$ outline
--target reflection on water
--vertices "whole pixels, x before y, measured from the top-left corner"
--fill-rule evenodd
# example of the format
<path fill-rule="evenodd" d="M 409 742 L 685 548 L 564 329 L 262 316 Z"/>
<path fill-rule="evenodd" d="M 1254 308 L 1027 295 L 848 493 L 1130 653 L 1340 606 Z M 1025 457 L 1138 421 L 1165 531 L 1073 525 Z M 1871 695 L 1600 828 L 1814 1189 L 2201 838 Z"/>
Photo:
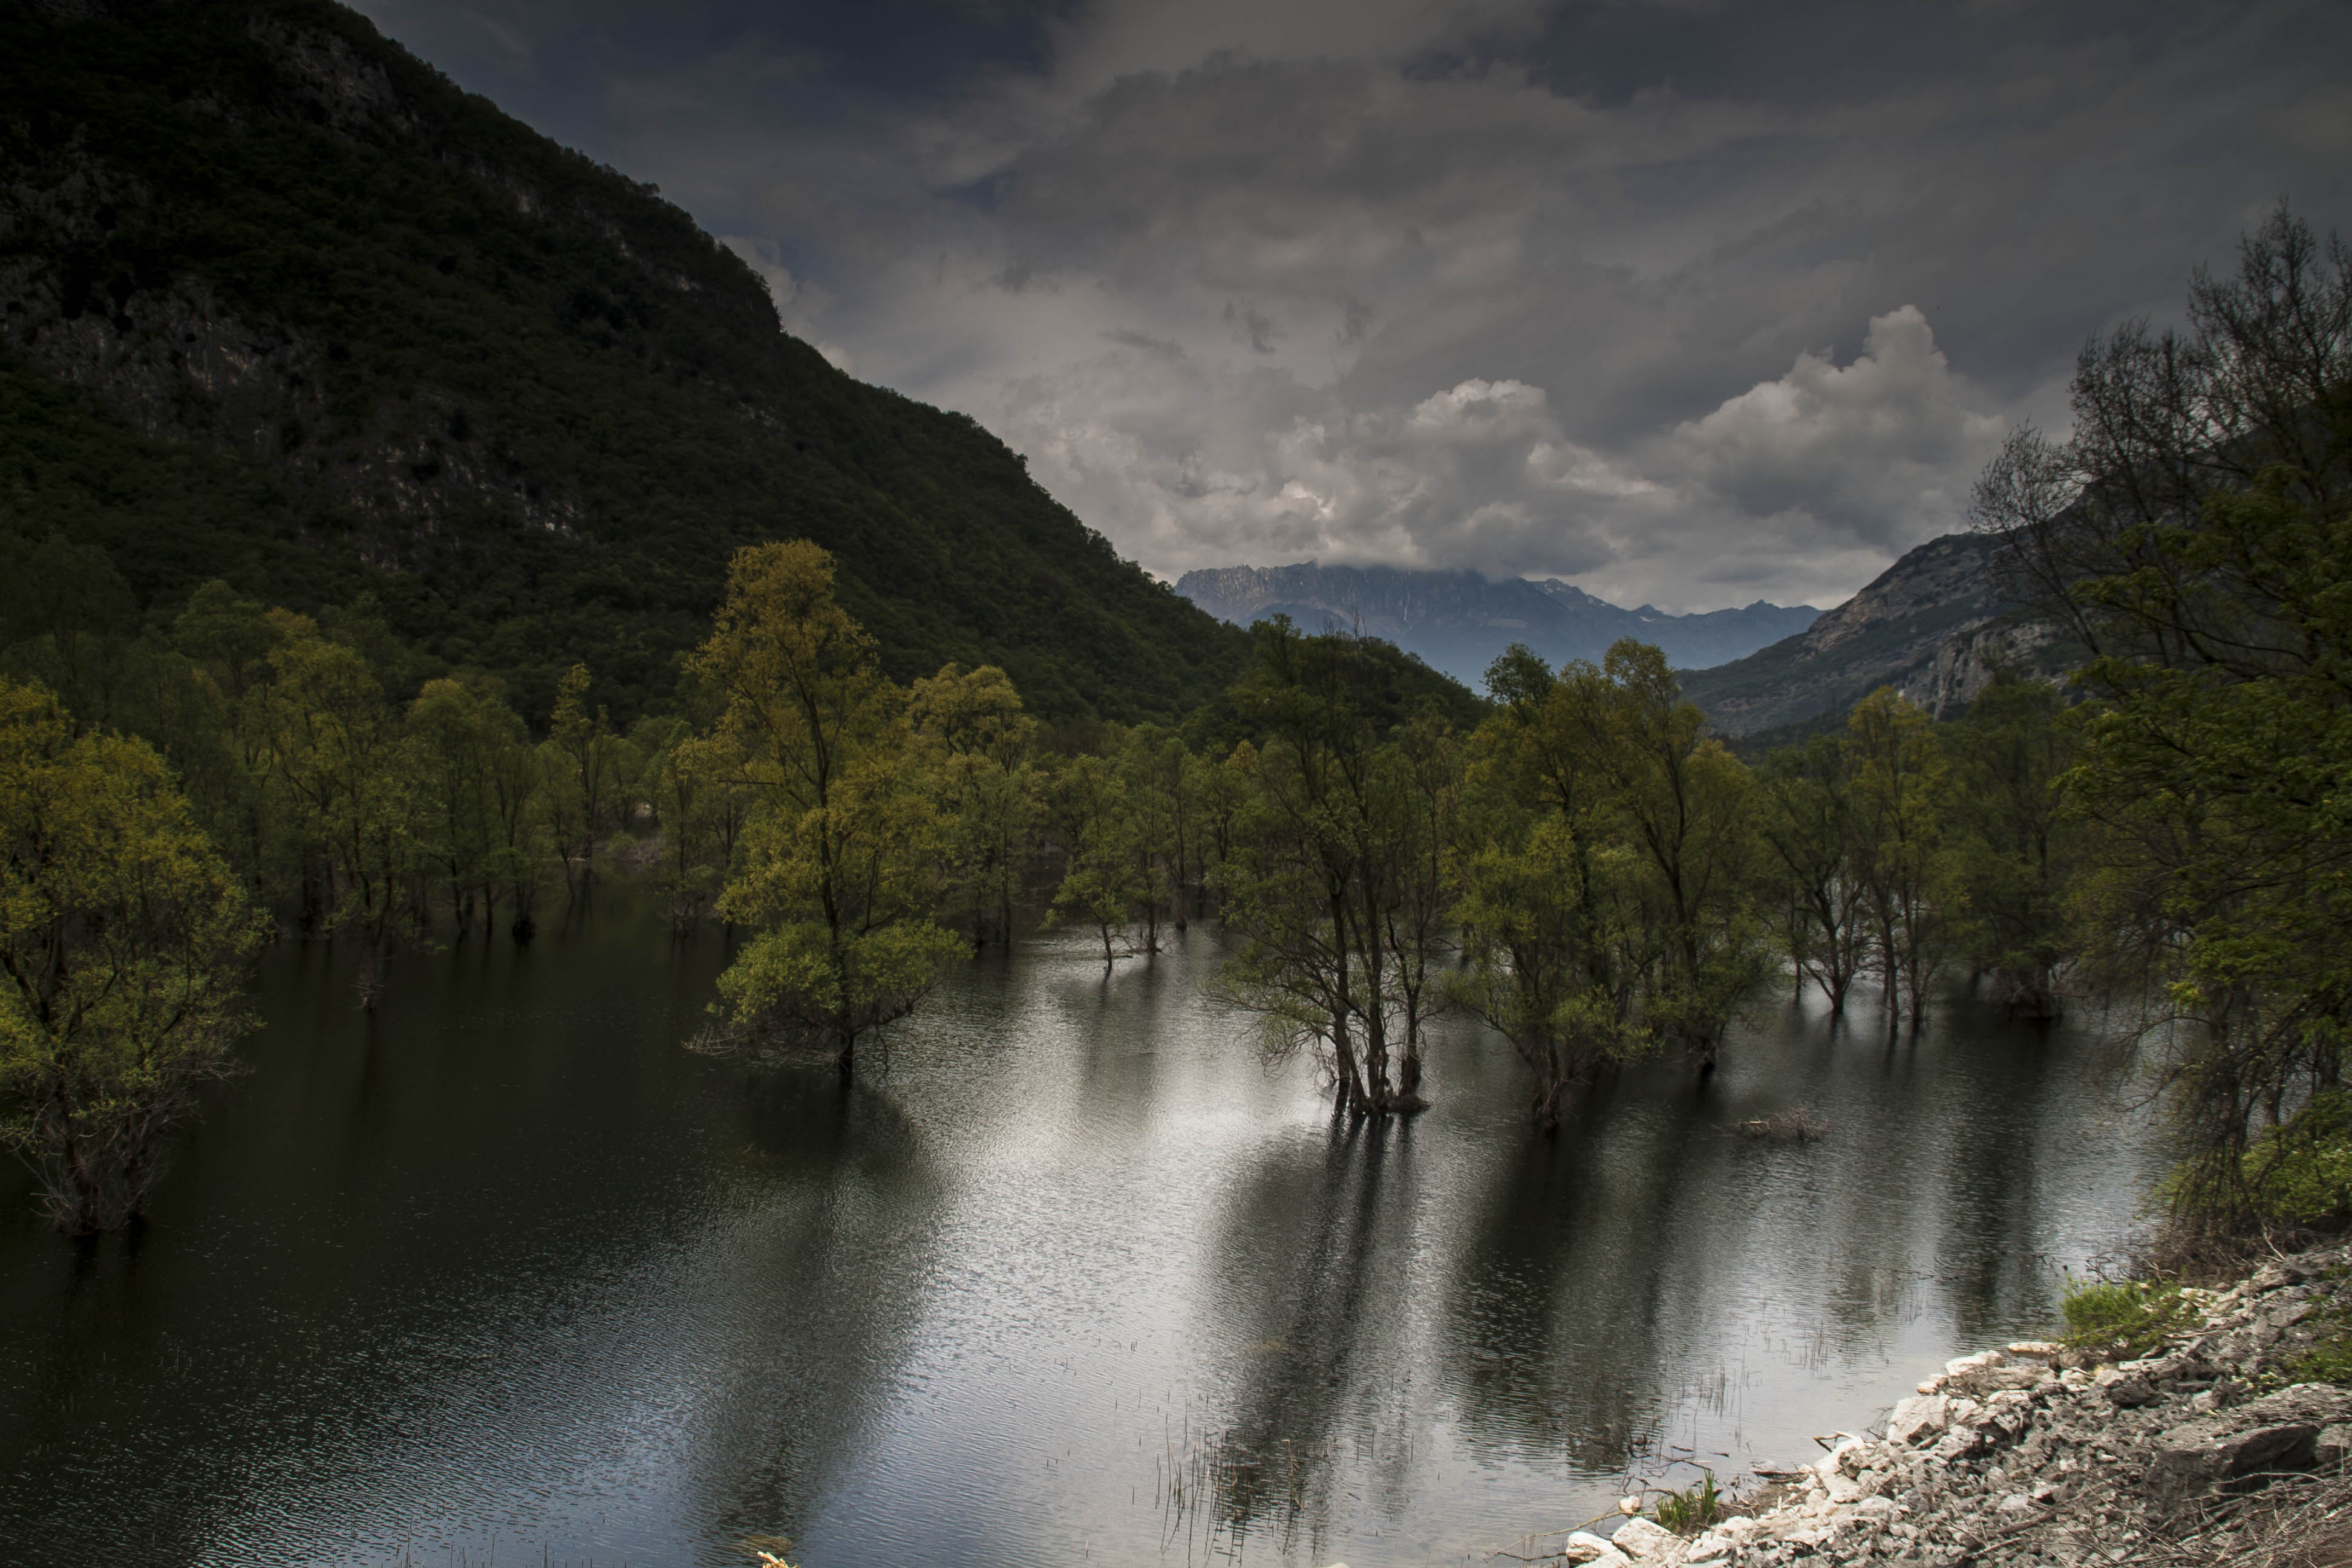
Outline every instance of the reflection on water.
<path fill-rule="evenodd" d="M 1460 1025 L 1432 1053 L 1433 1110 L 1407 1124 L 1339 1121 L 1308 1074 L 1261 1068 L 1244 1028 L 1200 994 L 1217 949 L 1207 931 L 1106 978 L 1083 940 L 1048 936 L 967 968 L 875 1079 L 845 1096 L 826 1068 L 753 1069 L 683 1052 L 727 955 L 714 932 L 680 944 L 620 889 L 528 949 L 478 944 L 411 960 L 380 1017 L 361 1018 L 327 949 L 284 944 L 267 962 L 254 1071 L 183 1144 L 146 1233 L 80 1249 L 39 1229 L 17 1189 L 0 1193 L 0 1558 L 28 1563 L 747 1563 L 745 1545 L 788 1538 L 804 1566 L 1247 1560 L 1377 1564 L 1454 1560 L 1600 1513 L 1632 1475 L 1664 1480 L 1811 1452 L 1810 1436 L 1864 1420 L 1945 1356 L 2046 1326 L 2056 1270 L 2113 1242 L 2158 1153 L 2097 1072 L 2089 1040 L 1954 1001 L 1916 1042 L 1776 1008 L 1736 1039 L 1712 1081 L 1655 1062 L 1601 1085 L 1553 1143 L 1528 1135 L 1517 1068 L 1500 1042 Z M 1817 1145 L 1748 1142 L 1736 1122 L 1809 1102 L 1833 1126 Z"/>

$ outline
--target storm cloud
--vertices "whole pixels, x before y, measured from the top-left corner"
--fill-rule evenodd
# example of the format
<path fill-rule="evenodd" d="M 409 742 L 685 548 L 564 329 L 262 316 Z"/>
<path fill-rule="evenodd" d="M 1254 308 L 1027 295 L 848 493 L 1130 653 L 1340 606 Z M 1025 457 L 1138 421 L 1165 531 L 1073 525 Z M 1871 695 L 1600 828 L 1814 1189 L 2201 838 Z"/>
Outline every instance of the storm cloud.
<path fill-rule="evenodd" d="M 1314 558 L 1566 576 L 1611 597 L 1692 610 L 1762 597 L 1833 603 L 1910 544 L 1962 524 L 1969 482 L 2012 421 L 2063 422 L 2065 377 L 2086 333 L 2177 309 L 2192 267 L 2230 265 L 2236 238 L 2283 198 L 2324 228 L 2347 221 L 2352 13 L 2338 5 L 1525 4 L 992 4 L 637 6 L 376 0 L 365 7 L 388 34 L 559 138 L 658 184 L 767 277 L 784 324 L 856 374 L 974 415 L 1027 457 L 1037 479 L 1153 572 Z"/>

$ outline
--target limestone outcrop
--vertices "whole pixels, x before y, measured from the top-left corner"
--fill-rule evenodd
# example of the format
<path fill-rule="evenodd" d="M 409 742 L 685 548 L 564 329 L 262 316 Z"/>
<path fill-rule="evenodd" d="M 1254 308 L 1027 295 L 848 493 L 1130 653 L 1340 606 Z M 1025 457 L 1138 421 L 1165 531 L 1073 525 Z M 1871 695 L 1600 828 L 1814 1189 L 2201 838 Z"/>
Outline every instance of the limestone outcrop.
<path fill-rule="evenodd" d="M 1804 1560 L 1827 1564 L 2104 1563 L 2258 1561 L 2270 1536 L 2343 1531 L 2331 1549 L 2352 1550 L 2352 1478 L 2343 1472 L 2352 1444 L 2352 1388 L 2302 1377 L 2315 1346 L 2340 1342 L 2352 1320 L 2352 1247 L 2285 1258 L 2223 1290 L 2182 1290 L 2180 1316 L 2160 1344 L 2136 1359 L 2100 1363 L 2055 1342 L 2017 1342 L 1957 1359 L 1895 1401 L 1869 1433 L 1839 1436 L 1827 1454 L 1745 1500 L 1745 1510 L 1694 1536 L 1675 1536 L 1649 1520 L 1630 1520 L 1609 1539 L 1583 1531 L 1570 1537 L 1560 1560 L 1658 1568 L 1763 1568 Z"/>

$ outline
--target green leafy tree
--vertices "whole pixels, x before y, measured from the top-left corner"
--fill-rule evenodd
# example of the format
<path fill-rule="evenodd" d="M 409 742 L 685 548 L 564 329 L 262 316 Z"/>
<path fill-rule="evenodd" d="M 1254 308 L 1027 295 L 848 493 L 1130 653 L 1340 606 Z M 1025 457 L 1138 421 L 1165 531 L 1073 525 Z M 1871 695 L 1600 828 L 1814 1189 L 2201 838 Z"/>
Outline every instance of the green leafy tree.
<path fill-rule="evenodd" d="M 409 879 L 422 863 L 415 749 L 367 659 L 353 647 L 326 638 L 303 617 L 284 616 L 287 636 L 269 655 L 271 679 L 262 691 L 271 799 L 300 859 L 303 921 L 308 929 L 351 937 L 360 947 L 357 989 L 362 1005 L 372 1011 L 381 997 L 386 962 L 403 914 L 412 911 Z"/>
<path fill-rule="evenodd" d="M 692 668 L 726 699 L 719 731 L 740 748 L 754 804 L 737 867 L 721 897 L 722 910 L 758 930 L 719 984 L 738 1030 L 819 1039 L 831 1047 L 846 1079 L 859 1040 L 919 1006 L 964 944 L 932 917 L 939 902 L 941 822 L 915 757 L 905 692 L 879 674 L 872 640 L 835 601 L 832 559 L 814 544 L 790 541 L 745 548 L 730 564 L 728 594 Z"/>
<path fill-rule="evenodd" d="M 2065 780 L 2076 759 L 2071 722 L 2059 691 L 2045 683 L 2003 675 L 1989 685 L 1947 737 L 1952 763 L 1944 813 L 1960 839 L 1955 852 L 1958 893 L 1968 914 L 1965 939 L 1969 958 L 1991 981 L 1995 998 L 2025 1017 L 2052 1018 L 2062 1011 L 2061 973 L 2073 958 L 2074 936 L 2067 905 L 2079 867 L 2080 826 L 2066 810 Z"/>
<path fill-rule="evenodd" d="M 506 792 L 518 791 L 526 808 L 537 774 L 526 756 L 530 742 L 522 722 L 499 696 L 445 678 L 427 682 L 410 708 L 407 725 L 416 763 L 416 837 L 419 852 L 446 889 L 461 932 L 469 927 L 478 895 L 487 930 L 495 922 L 499 887 L 512 887 L 518 873 L 515 858 L 539 850 L 536 840 L 516 841 L 516 813 L 509 813 Z"/>
<path fill-rule="evenodd" d="M 1643 915 L 1638 885 L 1643 870 L 1630 847 L 1604 818 L 1547 810 L 1515 813 L 1467 858 L 1459 910 L 1467 934 L 1468 964 L 1453 987 L 1458 1003 L 1505 1037 L 1531 1073 L 1531 1110 L 1547 1134 L 1558 1131 L 1570 1090 L 1606 1065 L 1637 1057 L 1652 1047 L 1656 1037 L 1636 1012 Z"/>
<path fill-rule="evenodd" d="M 1651 1050 L 1657 1036 L 1639 1009 L 1657 963 L 1655 935 L 1641 887 L 1645 868 L 1631 840 L 1614 781 L 1591 761 L 1590 704 L 1607 700 L 1605 676 L 1589 665 L 1566 667 L 1558 677 L 1531 650 L 1514 646 L 1489 670 L 1488 684 L 1504 705 L 1473 737 L 1460 903 L 1466 965 L 1453 985 L 1458 1002 L 1507 1037 L 1531 1074 L 1531 1110 L 1546 1133 L 1558 1130 L 1569 1091 L 1603 1067 Z"/>
<path fill-rule="evenodd" d="M 1140 892 L 1138 901 L 1143 951 L 1155 953 L 1160 947 L 1160 930 L 1163 914 L 1181 924 L 1187 872 L 1189 823 L 1181 738 L 1155 726 L 1144 725 L 1128 731 L 1112 760 L 1129 824 L 1129 851 L 1135 859 L 1133 881 Z"/>
<path fill-rule="evenodd" d="M 495 889 L 502 884 L 508 889 L 510 935 L 518 942 L 527 942 L 536 933 L 536 912 L 546 866 L 553 852 L 540 800 L 545 782 L 537 749 L 525 743 L 499 747 L 491 756 L 490 780 L 494 833 L 497 846 L 484 887 L 486 906 L 495 922 Z"/>
<path fill-rule="evenodd" d="M 1577 843 L 1622 847 L 1641 873 L 1622 889 L 1640 900 L 1639 937 L 1627 933 L 1626 972 L 1637 976 L 1644 1026 L 1661 1039 L 1679 1044 L 1704 1065 L 1714 1062 L 1727 1024 L 1765 973 L 1763 931 L 1752 910 L 1751 890 L 1757 789 L 1746 767 L 1703 731 L 1703 715 L 1681 698 L 1672 672 L 1657 649 L 1626 638 L 1612 647 L 1601 666 L 1572 661 L 1556 675 L 1525 647 L 1514 648 L 1490 671 L 1489 685 L 1503 698 L 1524 792 L 1570 824 Z"/>
<path fill-rule="evenodd" d="M 1428 1023 L 1453 1004 L 1443 980 L 1443 958 L 1454 945 L 1457 888 L 1455 869 L 1463 834 L 1462 796 L 1465 755 L 1451 724 L 1436 713 L 1423 713 L 1402 726 L 1382 763 L 1396 820 L 1392 829 L 1396 860 L 1394 894 L 1380 911 L 1383 939 L 1391 956 L 1389 988 L 1401 1033 L 1398 1091 L 1401 1101 L 1419 1099 Z"/>
<path fill-rule="evenodd" d="M 0 645 L 13 671 L 56 692 L 85 726 L 121 727 L 130 716 L 122 711 L 126 650 L 137 632 L 138 606 L 131 587 L 101 548 L 56 532 L 37 543 L 9 532 L 0 532 Z"/>
<path fill-rule="evenodd" d="M 1843 1014 L 1849 992 L 1866 962 L 1871 927 L 1856 827 L 1852 761 L 1839 736 L 1821 735 L 1769 754 L 1762 771 L 1759 836 L 1768 852 L 1761 864 L 1769 897 L 1782 917 L 1782 938 L 1799 989 L 1808 978 L 1820 986 L 1834 1016 Z"/>
<path fill-rule="evenodd" d="M 1249 771 L 1255 766 L 1255 748 L 1244 741 L 1223 755 L 1202 755 L 1187 748 L 1185 789 L 1189 815 L 1194 832 L 1192 857 L 1195 868 L 1195 898 L 1206 906 L 1218 897 L 1219 870 L 1233 851 L 1234 824 L 1247 795 Z"/>
<path fill-rule="evenodd" d="M 969 671 L 950 663 L 934 677 L 913 683 L 909 715 L 924 749 L 946 822 L 948 897 L 955 919 L 969 922 L 973 948 L 1010 941 L 1015 907 L 1024 894 L 1044 812 L 1044 779 L 1035 764 L 1036 722 L 1025 714 L 1018 693 L 1002 670 L 986 666 Z"/>
<path fill-rule="evenodd" d="M 1923 1021 L 1928 988 L 1951 948 L 1962 895 L 1953 858 L 1946 851 L 1938 803 L 1949 770 L 1927 714 L 1890 688 L 1881 688 L 1854 706 L 1842 742 L 1853 777 L 1853 816 L 1864 900 L 1881 966 L 1890 1034 L 1895 1029 L 1905 1001 L 1914 1027 Z"/>
<path fill-rule="evenodd" d="M 273 889 L 280 868 L 273 863 L 274 844 L 263 784 L 268 769 L 270 731 L 262 694 L 272 678 L 270 657 L 289 636 L 287 623 L 257 601 L 237 596 L 226 583 L 215 580 L 200 584 L 173 625 L 173 644 L 192 666 L 194 684 L 210 695 L 206 707 L 217 723 L 226 764 L 219 805 L 208 816 L 213 837 L 259 888 Z"/>
<path fill-rule="evenodd" d="M 1708 1065 L 1716 1059 L 1727 1026 L 1764 974 L 1763 940 L 1748 896 L 1756 801 L 1753 775 L 1720 742 L 1704 733 L 1704 715 L 1681 697 L 1678 683 L 1660 649 L 1625 638 L 1608 651 L 1597 688 L 1581 679 L 1563 685 L 1590 687 L 1572 710 L 1592 748 L 1592 761 L 1615 784 L 1633 845 L 1649 868 L 1645 891 L 1662 963 L 1645 1005 L 1654 1028 Z"/>
<path fill-rule="evenodd" d="M 2137 321 L 2091 340 L 2077 363 L 2067 439 L 2018 431 L 1977 486 L 1976 515 L 2000 541 L 2014 595 L 2030 602 L 2089 654 L 2079 681 L 2095 699 L 2066 787 L 2095 858 L 2075 900 L 2097 938 L 2086 946 L 2088 967 L 2116 986 L 2160 988 L 2166 1079 L 2191 1150 L 2171 1189 L 2186 1239 L 2255 1224 L 2262 1204 L 2246 1156 L 2255 1137 L 2288 1122 L 2340 1085 L 2352 1011 L 2352 601 L 2342 589 L 2352 570 L 2352 252 L 2281 209 L 2242 242 L 2235 277 L 2195 276 L 2183 328 L 2157 333 Z"/>
<path fill-rule="evenodd" d="M 613 732 L 607 710 L 600 705 L 591 708 L 588 698 L 592 676 L 586 664 L 574 664 L 560 680 L 548 738 L 541 745 L 544 807 L 550 832 L 569 888 L 593 874 L 597 841 L 619 827 L 634 758 L 625 742 Z"/>
<path fill-rule="evenodd" d="M 1223 918 L 1240 941 L 1219 983 L 1228 1001 L 1262 1016 L 1267 1048 L 1278 1054 L 1311 1049 L 1328 1064 L 1340 1101 L 1360 1114 L 1420 1110 L 1419 1024 L 1428 1012 L 1426 951 L 1400 948 L 1431 939 L 1435 921 L 1427 909 L 1406 909 L 1427 890 L 1430 816 L 1415 760 L 1394 736 L 1415 716 L 1396 707 L 1391 666 L 1379 646 L 1339 633 L 1307 637 L 1278 617 L 1256 627 L 1260 664 L 1254 681 L 1232 694 L 1234 706 L 1265 738 L 1250 757 L 1248 795 L 1233 820 L 1232 841 L 1217 872 Z"/>
<path fill-rule="evenodd" d="M 725 732 L 687 738 L 663 754 L 656 787 L 667 840 L 661 877 L 669 900 L 673 929 L 685 932 L 700 917 L 725 882 L 757 796 L 748 773 L 748 759 L 741 746 Z"/>
<path fill-rule="evenodd" d="M 1083 753 L 1064 763 L 1055 780 L 1057 828 L 1065 847 L 1065 867 L 1047 915 L 1055 923 L 1079 921 L 1096 928 L 1108 972 L 1121 953 L 1125 934 L 1156 890 L 1147 877 L 1146 840 L 1118 771 L 1110 758 Z"/>
<path fill-rule="evenodd" d="M 45 690 L 0 679 L 0 1140 L 32 1170 L 44 1208 L 59 1226 L 79 1236 L 119 1225 L 144 1212 L 158 1171 L 159 1142 L 170 1126 L 194 1113 L 198 1088 L 233 1070 L 232 1044 L 250 1022 L 243 995 L 247 960 L 263 935 L 238 877 L 197 827 L 163 761 L 145 742 L 100 732 L 75 736 L 66 713 Z"/>

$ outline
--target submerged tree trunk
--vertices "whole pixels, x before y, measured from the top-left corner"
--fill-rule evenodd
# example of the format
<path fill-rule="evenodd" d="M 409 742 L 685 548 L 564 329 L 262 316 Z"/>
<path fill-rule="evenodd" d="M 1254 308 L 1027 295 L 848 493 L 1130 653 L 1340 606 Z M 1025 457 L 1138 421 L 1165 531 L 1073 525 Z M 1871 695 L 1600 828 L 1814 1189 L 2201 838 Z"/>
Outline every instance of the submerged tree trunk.
<path fill-rule="evenodd" d="M 1561 1105 L 1566 1088 L 1565 1078 L 1557 1047 L 1547 1041 L 1538 1050 L 1527 1054 L 1536 1078 L 1532 1097 L 1532 1106 L 1539 1130 L 1549 1138 L 1557 1136 L 1562 1121 Z"/>

